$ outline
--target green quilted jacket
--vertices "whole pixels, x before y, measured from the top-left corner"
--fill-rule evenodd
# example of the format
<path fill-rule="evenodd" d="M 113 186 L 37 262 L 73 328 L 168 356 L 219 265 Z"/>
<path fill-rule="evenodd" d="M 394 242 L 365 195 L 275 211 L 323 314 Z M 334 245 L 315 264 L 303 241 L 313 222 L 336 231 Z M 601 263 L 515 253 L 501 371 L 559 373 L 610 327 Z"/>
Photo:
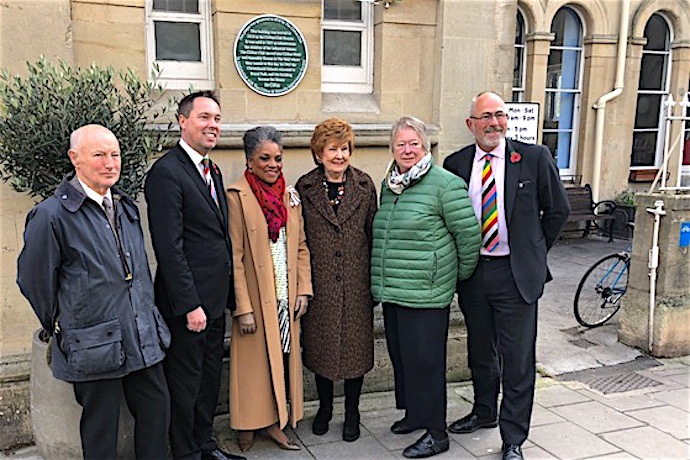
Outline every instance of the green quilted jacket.
<path fill-rule="evenodd" d="M 468 195 L 466 183 L 460 178 L 436 165 L 432 165 L 431 169 L 420 179 L 398 195 L 390 191 L 384 179 L 379 206 L 374 222 L 371 276 L 373 296 L 376 302 L 394 303 L 402 306 L 420 308 L 442 308 L 448 306 L 452 301 L 457 281 L 466 279 L 471 275 L 478 261 L 480 242 L 480 229 Z"/>

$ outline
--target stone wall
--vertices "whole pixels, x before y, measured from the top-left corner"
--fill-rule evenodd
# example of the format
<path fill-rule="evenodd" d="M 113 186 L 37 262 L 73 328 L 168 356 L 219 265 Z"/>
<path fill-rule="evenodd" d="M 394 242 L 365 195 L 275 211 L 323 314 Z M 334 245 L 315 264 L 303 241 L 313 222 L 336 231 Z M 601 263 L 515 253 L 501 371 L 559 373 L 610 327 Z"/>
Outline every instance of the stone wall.
<path fill-rule="evenodd" d="M 682 194 L 641 193 L 636 195 L 636 209 L 635 227 L 628 290 L 623 300 L 621 311 L 619 338 L 623 343 L 642 349 L 657 357 L 676 357 L 690 354 L 690 261 L 689 249 L 679 247 L 680 227 L 681 223 L 690 221 L 690 195 Z M 653 241 L 654 217 L 645 210 L 653 208 L 657 200 L 663 201 L 666 215 L 661 217 L 658 239 L 659 243 L 659 264 L 657 274 L 655 305 L 653 321 L 653 347 L 649 350 L 650 281 L 648 263 L 648 255 Z"/>

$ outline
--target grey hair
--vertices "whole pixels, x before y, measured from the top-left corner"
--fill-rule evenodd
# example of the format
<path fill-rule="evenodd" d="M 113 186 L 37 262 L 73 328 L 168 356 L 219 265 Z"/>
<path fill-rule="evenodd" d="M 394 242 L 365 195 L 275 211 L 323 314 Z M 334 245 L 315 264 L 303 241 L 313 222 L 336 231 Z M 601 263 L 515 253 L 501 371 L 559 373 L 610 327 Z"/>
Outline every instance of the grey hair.
<path fill-rule="evenodd" d="M 414 130 L 420 138 L 425 150 L 427 153 L 431 151 L 431 144 L 427 132 L 425 123 L 421 120 L 415 117 L 407 116 L 403 116 L 394 123 L 391 129 L 390 135 L 389 146 L 391 153 L 394 151 L 394 141 L 396 136 L 404 129 L 409 128 Z"/>
<path fill-rule="evenodd" d="M 270 141 L 277 144 L 281 151 L 283 150 L 282 137 L 281 133 L 272 126 L 259 126 L 246 131 L 243 137 L 243 142 L 246 160 L 251 159 L 257 148 L 265 141 Z"/>
<path fill-rule="evenodd" d="M 476 105 L 477 100 L 482 96 L 486 94 L 491 94 L 496 96 L 505 102 L 502 97 L 501 95 L 494 91 L 488 90 L 490 91 L 483 91 L 479 93 L 474 97 L 472 99 L 469 108 L 469 115 L 471 118 L 474 114 L 474 110 Z"/>

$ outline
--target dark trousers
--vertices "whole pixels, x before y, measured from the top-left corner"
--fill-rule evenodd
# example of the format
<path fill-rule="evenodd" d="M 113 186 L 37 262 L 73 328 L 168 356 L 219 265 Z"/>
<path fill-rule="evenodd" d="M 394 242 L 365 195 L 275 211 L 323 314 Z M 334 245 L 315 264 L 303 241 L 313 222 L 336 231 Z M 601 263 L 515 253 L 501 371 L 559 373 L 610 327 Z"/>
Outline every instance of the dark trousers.
<path fill-rule="evenodd" d="M 509 259 L 486 260 L 482 258 L 472 277 L 460 285 L 460 306 L 465 318 L 468 334 L 468 358 L 474 390 L 474 413 L 483 418 L 497 418 L 497 401 L 501 382 L 503 390 L 499 421 L 500 430 L 503 441 L 508 444 L 522 444 L 528 435 L 534 396 L 535 376 L 535 349 L 537 326 L 537 303 L 526 303 L 520 295 L 514 280 Z"/>
<path fill-rule="evenodd" d="M 169 397 L 162 365 L 160 363 L 148 368 L 133 372 L 121 378 L 74 383 L 73 388 L 76 400 L 82 407 L 80 427 L 83 455 L 85 460 L 108 460 L 117 458 L 118 429 L 121 401 L 123 395 L 135 421 L 134 431 L 135 453 L 137 459 L 161 460 L 167 457 L 167 433 L 170 420 Z"/>
<path fill-rule="evenodd" d="M 446 347 L 449 319 L 449 308 L 409 308 L 394 304 L 383 303 L 385 334 L 390 358 L 393 366 L 395 386 L 396 408 L 406 410 L 405 418 L 409 426 L 424 428 L 434 433 L 445 432 L 446 426 Z"/>
<path fill-rule="evenodd" d="M 168 319 L 167 323 L 172 334 L 172 344 L 163 363 L 170 393 L 171 407 L 170 439 L 174 459 L 199 459 L 202 452 L 210 452 L 218 447 L 213 438 L 213 422 L 219 393 L 223 351 L 223 343 L 225 328 L 225 316 L 208 321 L 206 329 L 199 333 L 189 331 L 186 326 L 186 317 Z"/>

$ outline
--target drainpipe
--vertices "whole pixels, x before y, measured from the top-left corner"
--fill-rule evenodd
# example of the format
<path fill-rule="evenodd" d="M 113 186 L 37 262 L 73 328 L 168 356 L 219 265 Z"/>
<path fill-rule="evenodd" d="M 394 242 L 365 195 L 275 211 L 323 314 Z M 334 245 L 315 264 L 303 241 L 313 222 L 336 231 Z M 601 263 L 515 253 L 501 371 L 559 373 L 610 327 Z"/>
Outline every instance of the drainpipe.
<path fill-rule="evenodd" d="M 604 139 L 604 129 L 606 106 L 607 102 L 619 96 L 622 92 L 624 87 L 625 64 L 628 35 L 630 4 L 630 0 L 622 0 L 621 5 L 621 12 L 618 44 L 617 49 L 616 76 L 615 75 L 614 89 L 610 92 L 601 96 L 593 106 L 596 111 L 595 126 L 595 137 L 593 175 L 591 184 L 593 199 L 597 203 L 599 200 L 599 196 L 601 169 L 601 163 Z"/>
<path fill-rule="evenodd" d="M 648 255 L 648 264 L 650 281 L 649 298 L 648 340 L 648 350 L 651 355 L 653 349 L 654 327 L 655 301 L 655 296 L 657 275 L 657 271 L 659 263 L 659 248 L 658 244 L 660 221 L 661 217 L 667 214 L 664 208 L 664 200 L 656 200 L 654 203 L 654 208 L 647 208 L 646 211 L 654 215 L 653 239 L 651 248 Z"/>

